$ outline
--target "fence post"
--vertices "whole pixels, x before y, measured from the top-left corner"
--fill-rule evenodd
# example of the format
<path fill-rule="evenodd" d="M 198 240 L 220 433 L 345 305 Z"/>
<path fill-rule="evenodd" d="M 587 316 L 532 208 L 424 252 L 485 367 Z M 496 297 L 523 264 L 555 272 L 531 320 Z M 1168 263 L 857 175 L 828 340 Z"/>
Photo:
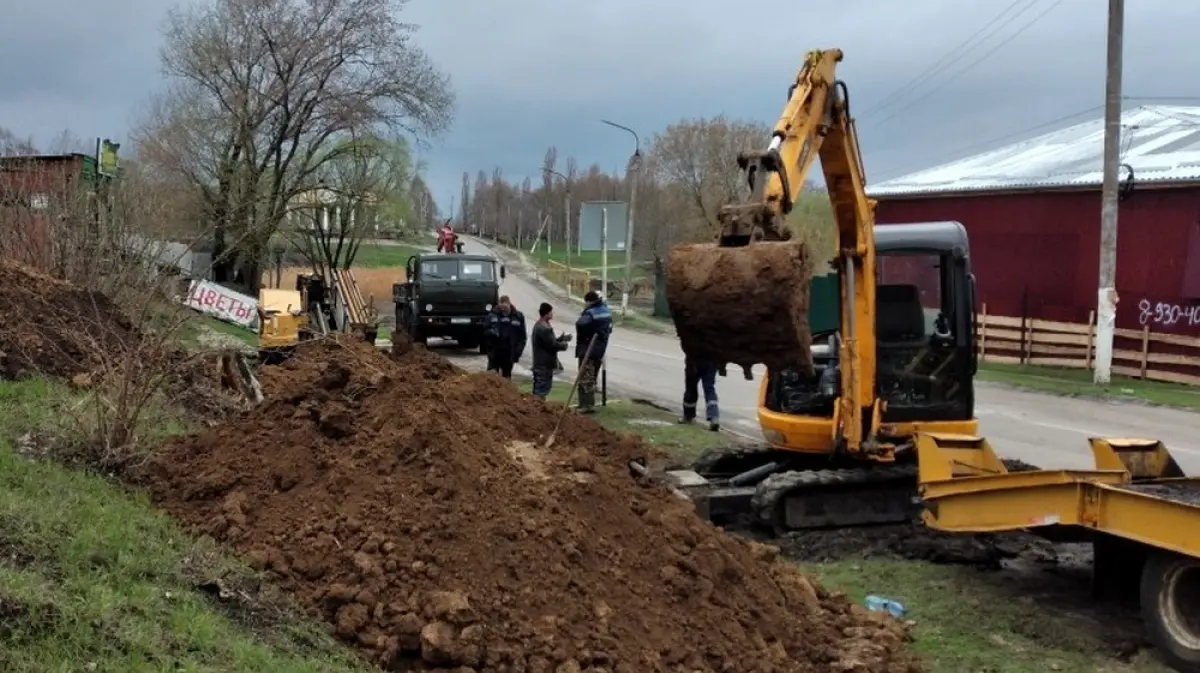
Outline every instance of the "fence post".
<path fill-rule="evenodd" d="M 1150 334 L 1149 325 L 1144 325 L 1142 332 L 1141 357 L 1140 362 L 1140 377 L 1143 381 L 1146 379 L 1148 367 L 1148 359 L 1150 339 L 1149 336 Z"/>
<path fill-rule="evenodd" d="M 987 328 L 987 307 L 986 302 L 981 305 L 979 339 L 979 360 L 983 362 L 986 358 Z"/>
<path fill-rule="evenodd" d="M 1021 363 L 1027 365 L 1032 365 L 1033 344 L 1034 332 L 1033 319 L 1026 319 L 1023 325 L 1022 340 L 1022 356 Z"/>
<path fill-rule="evenodd" d="M 1086 331 L 1085 358 L 1085 369 L 1091 369 L 1093 360 L 1094 335 L 1095 331 L 1095 312 L 1093 309 L 1089 314 L 1088 322 Z"/>

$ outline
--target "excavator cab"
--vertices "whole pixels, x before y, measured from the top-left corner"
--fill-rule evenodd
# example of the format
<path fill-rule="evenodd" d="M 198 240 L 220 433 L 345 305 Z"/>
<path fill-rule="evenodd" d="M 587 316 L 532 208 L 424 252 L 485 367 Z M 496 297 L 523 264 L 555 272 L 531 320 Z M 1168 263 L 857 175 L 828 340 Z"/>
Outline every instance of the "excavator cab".
<path fill-rule="evenodd" d="M 881 402 L 882 427 L 911 432 L 911 424 L 972 420 L 974 416 L 973 377 L 978 364 L 974 346 L 974 279 L 970 265 L 967 233 L 960 223 L 950 222 L 875 226 L 876 264 L 876 393 Z M 837 359 L 839 334 L 831 329 L 814 335 L 813 357 L 814 371 L 807 375 L 792 368 L 768 373 L 762 401 L 764 426 L 784 436 L 784 444 L 813 451 L 829 451 L 828 429 L 840 389 L 840 371 Z M 841 305 L 835 284 L 826 295 L 813 294 L 810 313 L 818 313 L 829 303 L 837 311 Z M 820 424 L 809 441 L 794 437 L 796 425 L 805 426 L 801 417 L 811 417 Z"/>

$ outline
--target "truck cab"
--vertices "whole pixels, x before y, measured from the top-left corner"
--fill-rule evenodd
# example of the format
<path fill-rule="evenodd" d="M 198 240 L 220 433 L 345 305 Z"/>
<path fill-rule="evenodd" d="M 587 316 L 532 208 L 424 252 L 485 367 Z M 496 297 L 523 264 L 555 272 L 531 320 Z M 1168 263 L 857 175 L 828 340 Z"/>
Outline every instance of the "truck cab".
<path fill-rule="evenodd" d="M 392 285 L 397 329 L 406 331 L 415 342 L 424 343 L 431 337 L 454 340 L 461 348 L 478 349 L 480 353 L 486 352 L 485 337 L 488 326 L 488 314 L 498 302 L 500 282 L 506 277 L 505 267 L 491 255 L 431 252 L 412 256 L 406 262 L 406 281 Z"/>

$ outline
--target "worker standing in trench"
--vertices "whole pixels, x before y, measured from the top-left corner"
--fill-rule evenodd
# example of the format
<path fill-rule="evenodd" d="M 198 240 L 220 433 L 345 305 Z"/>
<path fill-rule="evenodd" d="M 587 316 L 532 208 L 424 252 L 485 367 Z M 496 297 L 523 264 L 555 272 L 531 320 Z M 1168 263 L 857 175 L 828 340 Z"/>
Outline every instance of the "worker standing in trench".
<path fill-rule="evenodd" d="M 688 424 L 694 421 L 697 415 L 697 406 L 699 399 L 698 388 L 702 387 L 706 405 L 706 418 L 710 431 L 719 431 L 719 409 L 715 381 L 718 374 L 725 376 L 725 366 L 690 356 L 685 356 L 685 388 L 682 407 L 683 413 L 679 421 L 682 424 Z"/>
<path fill-rule="evenodd" d="M 579 365 L 578 381 L 579 401 L 578 409 L 584 414 L 595 413 L 595 391 L 597 374 L 605 356 L 608 343 L 612 330 L 612 314 L 606 303 L 596 291 L 588 291 L 584 297 L 586 305 L 576 323 L 576 355 Z"/>

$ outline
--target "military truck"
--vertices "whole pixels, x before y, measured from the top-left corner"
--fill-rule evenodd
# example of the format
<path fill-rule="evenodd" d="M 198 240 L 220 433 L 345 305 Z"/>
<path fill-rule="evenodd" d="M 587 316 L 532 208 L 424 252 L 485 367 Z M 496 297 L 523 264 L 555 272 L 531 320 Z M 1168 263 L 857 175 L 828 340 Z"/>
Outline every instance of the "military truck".
<path fill-rule="evenodd" d="M 486 353 L 485 336 L 488 325 L 488 314 L 499 299 L 499 284 L 506 275 L 505 267 L 494 257 L 482 254 L 442 253 L 429 252 L 412 256 L 406 262 L 406 281 L 392 285 L 396 314 L 396 330 L 406 330 L 416 343 L 426 343 L 430 337 L 454 340 L 461 347 Z"/>

